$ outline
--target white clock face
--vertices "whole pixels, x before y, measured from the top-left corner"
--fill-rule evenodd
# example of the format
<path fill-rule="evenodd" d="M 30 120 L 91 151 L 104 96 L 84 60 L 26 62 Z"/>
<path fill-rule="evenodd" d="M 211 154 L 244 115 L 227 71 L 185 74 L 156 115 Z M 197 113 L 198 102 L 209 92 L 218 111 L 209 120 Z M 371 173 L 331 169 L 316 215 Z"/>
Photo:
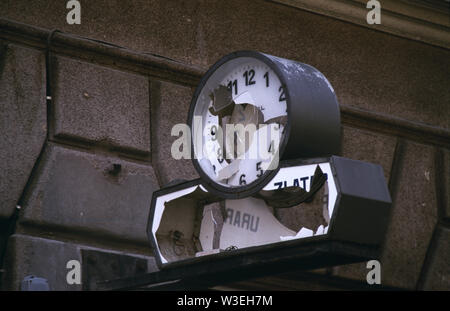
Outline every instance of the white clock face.
<path fill-rule="evenodd" d="M 278 165 L 279 147 L 284 135 L 287 121 L 287 101 L 284 87 L 275 72 L 267 65 L 258 59 L 247 57 L 240 57 L 228 61 L 215 70 L 206 82 L 198 96 L 194 111 L 194 128 L 196 124 L 200 129 L 194 130 L 193 142 L 195 155 L 202 170 L 211 180 L 225 187 L 238 187 L 252 183 L 264 175 L 266 171 L 276 169 Z"/>

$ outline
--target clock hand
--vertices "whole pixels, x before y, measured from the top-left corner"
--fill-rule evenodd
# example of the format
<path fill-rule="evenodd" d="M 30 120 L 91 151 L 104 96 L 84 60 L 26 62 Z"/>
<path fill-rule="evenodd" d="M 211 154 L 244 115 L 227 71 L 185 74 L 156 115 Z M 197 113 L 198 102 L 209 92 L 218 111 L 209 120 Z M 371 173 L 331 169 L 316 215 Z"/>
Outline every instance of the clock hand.
<path fill-rule="evenodd" d="M 250 104 L 254 106 L 256 106 L 253 98 L 250 93 L 251 92 L 245 91 L 239 95 L 233 100 L 235 104 Z"/>
<path fill-rule="evenodd" d="M 218 171 L 218 178 L 216 179 L 220 180 L 227 179 L 233 176 L 240 168 L 240 159 L 236 159 L 228 165 Z"/>

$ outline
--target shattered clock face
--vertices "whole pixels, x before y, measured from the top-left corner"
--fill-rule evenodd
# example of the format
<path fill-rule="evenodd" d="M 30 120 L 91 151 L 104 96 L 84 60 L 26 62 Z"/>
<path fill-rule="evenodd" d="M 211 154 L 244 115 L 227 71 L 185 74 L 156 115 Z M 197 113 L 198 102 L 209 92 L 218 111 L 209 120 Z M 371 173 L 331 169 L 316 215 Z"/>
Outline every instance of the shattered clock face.
<path fill-rule="evenodd" d="M 278 167 L 280 145 L 284 138 L 287 122 L 288 108 L 285 87 L 276 73 L 270 66 L 261 60 L 251 57 L 236 57 L 222 64 L 211 73 L 195 99 L 192 122 L 194 127 L 193 143 L 194 155 L 201 172 L 208 177 L 211 182 L 224 188 L 242 188 L 254 183 Z"/>

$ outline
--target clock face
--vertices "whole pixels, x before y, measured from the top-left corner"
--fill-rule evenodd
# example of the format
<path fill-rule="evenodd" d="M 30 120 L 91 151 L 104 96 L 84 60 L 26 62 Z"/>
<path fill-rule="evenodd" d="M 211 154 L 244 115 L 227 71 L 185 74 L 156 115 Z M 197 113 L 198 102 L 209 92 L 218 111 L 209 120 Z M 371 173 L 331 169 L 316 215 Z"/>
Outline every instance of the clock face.
<path fill-rule="evenodd" d="M 201 170 L 205 174 L 215 183 L 227 188 L 242 187 L 257 181 L 271 171 L 278 167 L 279 147 L 285 136 L 287 121 L 287 99 L 285 88 L 278 76 L 270 66 L 258 59 L 251 57 L 237 57 L 227 61 L 214 70 L 206 80 L 194 103 L 193 118 L 194 133 L 193 137 L 194 155 Z"/>

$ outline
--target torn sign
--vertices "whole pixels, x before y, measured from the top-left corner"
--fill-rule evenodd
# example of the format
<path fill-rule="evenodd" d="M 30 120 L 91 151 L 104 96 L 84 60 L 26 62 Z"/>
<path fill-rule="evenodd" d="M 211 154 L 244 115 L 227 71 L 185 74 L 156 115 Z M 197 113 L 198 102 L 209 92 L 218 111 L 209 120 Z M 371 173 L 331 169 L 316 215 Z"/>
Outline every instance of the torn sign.
<path fill-rule="evenodd" d="M 152 232 L 156 242 L 156 249 L 163 263 L 167 263 L 231 250 L 263 245 L 327 233 L 329 222 L 328 205 L 323 208 L 324 196 L 329 192 L 323 188 L 328 185 L 323 182 L 321 188 L 308 196 L 304 196 L 305 200 L 290 209 L 297 213 L 294 222 L 292 217 L 280 217 L 276 201 L 278 190 L 266 191 L 264 195 L 271 200 L 252 197 L 235 200 L 224 200 L 206 191 L 200 184 L 178 191 L 180 195 L 173 194 L 159 197 L 156 201 L 155 210 L 158 222 L 153 225 Z M 312 209 L 316 215 L 319 208 L 323 216 L 320 221 L 308 214 Z M 286 203 L 280 200 L 280 207 L 286 207 Z M 298 217 L 303 209 L 307 211 L 302 217 Z M 313 182 L 312 189 L 316 187 Z"/>

